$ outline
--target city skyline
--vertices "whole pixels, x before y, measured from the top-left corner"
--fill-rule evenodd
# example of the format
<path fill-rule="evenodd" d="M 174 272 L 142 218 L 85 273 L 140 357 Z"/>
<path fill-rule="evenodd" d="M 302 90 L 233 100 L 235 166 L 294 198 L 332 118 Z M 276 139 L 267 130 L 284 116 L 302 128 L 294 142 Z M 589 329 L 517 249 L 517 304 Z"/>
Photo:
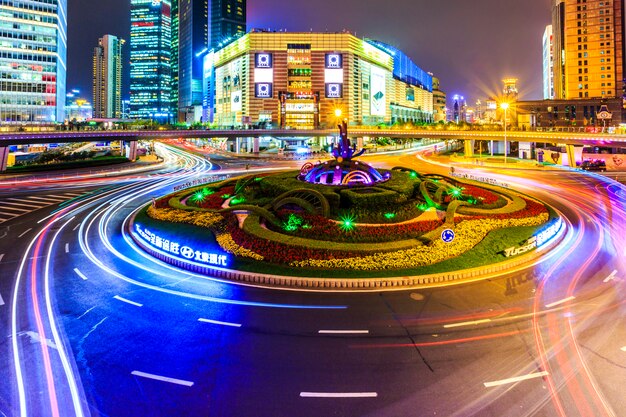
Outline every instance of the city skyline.
<path fill-rule="evenodd" d="M 294 2 L 259 0 L 248 3 L 248 28 L 269 28 L 273 30 L 334 32 L 346 29 L 360 37 L 382 39 L 403 50 L 419 65 L 441 79 L 442 88 L 449 96 L 460 93 L 471 100 L 480 99 L 500 92 L 502 77 L 513 76 L 519 78 L 521 99 L 542 98 L 541 66 L 542 62 L 541 36 L 550 19 L 550 0 L 543 0 L 532 5 L 513 1 L 478 0 L 470 5 L 462 2 L 446 6 L 419 1 L 398 0 L 396 10 L 416 10 L 415 15 L 398 12 L 391 15 L 384 4 L 371 6 L 367 11 L 359 9 L 355 1 L 349 0 L 333 6 L 334 14 L 318 12 L 330 8 L 324 2 L 308 5 L 298 0 Z M 128 39 L 130 28 L 130 2 L 123 0 L 112 0 L 105 3 L 83 4 L 75 0 L 70 0 L 68 8 L 70 20 L 68 62 L 68 87 L 89 91 L 91 83 L 89 67 L 91 60 L 91 47 L 104 32 Z M 128 96 L 128 77 L 126 73 L 124 97 Z M 388 25 L 390 17 L 399 24 Z M 463 70 L 469 67 L 475 69 L 470 73 Z M 458 43 L 456 38 L 471 41 Z M 424 40 L 413 44 L 410 39 Z M 494 15 L 503 16 L 497 20 L 492 19 Z M 494 13 L 484 13 L 487 9 Z M 124 60 L 128 64 L 128 54 Z"/>

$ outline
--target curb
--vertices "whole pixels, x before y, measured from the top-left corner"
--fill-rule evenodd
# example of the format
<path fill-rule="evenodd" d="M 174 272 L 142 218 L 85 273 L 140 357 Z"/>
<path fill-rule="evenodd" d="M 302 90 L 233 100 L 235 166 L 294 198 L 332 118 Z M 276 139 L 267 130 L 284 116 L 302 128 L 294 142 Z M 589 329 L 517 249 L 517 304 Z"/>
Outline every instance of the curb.
<path fill-rule="evenodd" d="M 134 228 L 134 223 L 137 212 L 134 212 L 126 226 L 126 231 L 137 245 L 148 254 L 164 262 L 182 269 L 211 277 L 248 285 L 253 285 L 283 289 L 338 292 L 345 291 L 367 291 L 396 290 L 416 288 L 437 287 L 477 280 L 501 272 L 535 261 L 558 245 L 564 238 L 567 227 L 565 221 L 557 233 L 548 244 L 511 260 L 477 268 L 426 275 L 414 276 L 403 276 L 384 278 L 341 278 L 295 277 L 253 273 L 222 268 L 181 261 L 151 248 L 135 235 Z"/>

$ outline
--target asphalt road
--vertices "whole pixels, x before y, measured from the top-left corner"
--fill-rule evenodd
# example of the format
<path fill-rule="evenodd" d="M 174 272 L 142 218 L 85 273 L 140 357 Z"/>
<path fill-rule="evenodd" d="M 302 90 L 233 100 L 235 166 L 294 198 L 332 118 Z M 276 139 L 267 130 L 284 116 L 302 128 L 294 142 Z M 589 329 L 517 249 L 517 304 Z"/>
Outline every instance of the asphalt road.
<path fill-rule="evenodd" d="M 626 378 L 626 336 L 624 295 L 626 232 L 626 194 L 620 186 L 599 176 L 565 172 L 484 171 L 480 172 L 543 199 L 561 211 L 571 225 L 563 244 L 542 262 L 476 283 L 432 289 L 360 293 L 309 293 L 237 286 L 180 271 L 144 256 L 124 235 L 122 226 L 133 210 L 181 183 L 208 175 L 210 168 L 200 158 L 170 156 L 171 171 L 124 179 L 59 209 L 57 203 L 0 223 L 0 328 L 6 336 L 0 343 L 0 378 L 10 383 L 0 385 L 0 413 L 9 416 L 316 416 L 624 416 L 626 407 L 622 386 Z M 421 170 L 447 172 L 448 167 L 431 165 L 413 156 L 378 156 L 375 164 L 412 166 Z M 60 193 L 57 188 L 39 191 L 41 196 Z"/>

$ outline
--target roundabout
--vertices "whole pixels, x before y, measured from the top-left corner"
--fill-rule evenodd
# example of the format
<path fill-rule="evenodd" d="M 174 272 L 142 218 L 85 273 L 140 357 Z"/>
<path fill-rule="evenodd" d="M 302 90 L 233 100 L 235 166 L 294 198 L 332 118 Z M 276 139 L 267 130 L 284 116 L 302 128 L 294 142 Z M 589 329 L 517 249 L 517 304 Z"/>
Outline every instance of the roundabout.
<path fill-rule="evenodd" d="M 135 212 L 126 227 L 134 241 L 145 251 L 156 258 L 181 268 L 219 278 L 247 283 L 281 287 L 366 289 L 370 288 L 438 285 L 504 271 L 542 257 L 561 240 L 566 228 L 560 215 L 552 208 L 539 200 L 514 190 L 484 183 L 398 167 L 388 170 L 379 170 L 357 159 L 356 146 L 351 146 L 344 126 L 340 126 L 342 139 L 333 151 L 334 160 L 306 164 L 299 170 L 260 175 L 248 175 L 193 187 L 159 198 Z"/>

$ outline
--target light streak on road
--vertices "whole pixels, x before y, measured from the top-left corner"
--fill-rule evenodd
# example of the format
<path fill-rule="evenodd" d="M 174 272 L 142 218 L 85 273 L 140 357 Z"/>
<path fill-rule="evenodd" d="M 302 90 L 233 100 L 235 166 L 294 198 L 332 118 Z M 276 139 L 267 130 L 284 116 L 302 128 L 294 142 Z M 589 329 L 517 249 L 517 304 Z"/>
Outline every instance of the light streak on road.
<path fill-rule="evenodd" d="M 306 398 L 374 398 L 378 397 L 378 392 L 301 392 L 299 397 Z"/>
<path fill-rule="evenodd" d="M 503 385 L 511 384 L 532 379 L 545 377 L 549 372 L 543 371 L 536 373 L 514 377 L 497 381 L 487 382 L 484 383 L 484 386 L 488 388 Z"/>

